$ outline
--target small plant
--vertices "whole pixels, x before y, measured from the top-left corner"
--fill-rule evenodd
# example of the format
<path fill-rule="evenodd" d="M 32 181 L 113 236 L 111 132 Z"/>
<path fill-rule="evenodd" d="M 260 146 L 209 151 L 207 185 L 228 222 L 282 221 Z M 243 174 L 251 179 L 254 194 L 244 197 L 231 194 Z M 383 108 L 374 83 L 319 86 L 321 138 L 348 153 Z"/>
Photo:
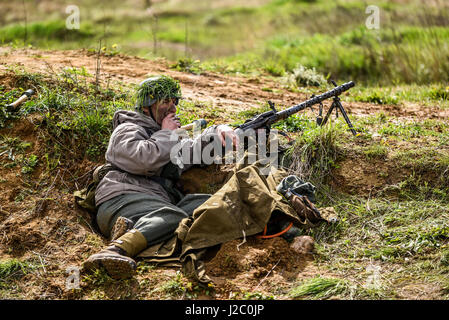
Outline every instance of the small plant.
<path fill-rule="evenodd" d="M 295 114 L 283 120 L 278 122 L 273 125 L 273 127 L 282 131 L 293 132 L 303 131 L 309 126 L 308 122 L 311 121 L 304 116 L 304 115 L 299 114 Z"/>
<path fill-rule="evenodd" d="M 195 74 L 201 74 L 202 70 L 201 63 L 200 65 L 200 60 L 194 60 L 190 58 L 180 58 L 176 63 L 171 65 L 170 68 L 181 71 L 185 72 L 189 72 Z"/>
<path fill-rule="evenodd" d="M 177 98 L 181 98 L 182 94 L 180 85 L 178 80 L 176 80 L 169 76 L 162 75 L 160 76 L 151 76 L 152 81 L 147 81 L 140 84 L 136 91 L 136 101 L 139 106 L 144 106 L 148 99 L 153 99 L 156 101 L 163 101 L 166 99 Z"/>
<path fill-rule="evenodd" d="M 143 261 L 142 261 L 138 263 L 137 268 L 137 273 L 140 274 L 144 274 L 149 272 L 155 269 L 155 265 L 153 265 L 146 263 Z"/>
<path fill-rule="evenodd" d="M 100 269 L 96 269 L 92 272 L 83 276 L 83 280 L 89 285 L 90 284 L 94 286 L 97 286 L 106 284 L 115 281 L 114 279 L 110 277 L 104 268 L 98 268 Z"/>
<path fill-rule="evenodd" d="M 37 268 L 37 266 L 30 262 L 25 261 L 21 261 L 17 259 L 13 259 L 0 262 L 0 288 L 5 285 L 9 280 L 16 279 L 20 278 L 33 270 Z"/>
<path fill-rule="evenodd" d="M 8 121 L 14 119 L 18 118 L 19 114 L 13 110 L 6 108 L 6 106 L 13 102 L 18 98 L 20 97 L 22 90 L 16 89 L 14 89 L 10 91 L 6 91 L 6 89 L 4 86 L 0 86 L 0 128 L 1 128 L 5 127 Z"/>
<path fill-rule="evenodd" d="M 368 159 L 385 159 L 388 153 L 388 148 L 384 145 L 376 143 L 369 146 L 364 149 L 363 152 L 367 158 Z"/>
<path fill-rule="evenodd" d="M 435 100 L 449 100 L 449 86 L 445 87 L 441 87 L 433 88 L 428 91 L 427 96 Z"/>
<path fill-rule="evenodd" d="M 269 74 L 274 76 L 277 77 L 283 76 L 285 73 L 285 69 L 281 66 L 275 62 L 269 62 L 264 65 L 264 71 L 268 72 Z"/>
<path fill-rule="evenodd" d="M 301 65 L 297 65 L 297 67 L 290 72 L 286 77 L 285 80 L 288 86 L 294 88 L 308 86 L 322 86 L 326 85 L 326 78 L 321 74 L 316 71 L 315 68 L 309 69 Z"/>
<path fill-rule="evenodd" d="M 449 251 L 447 250 L 446 250 L 441 253 L 440 263 L 442 266 L 449 267 Z"/>
<path fill-rule="evenodd" d="M 38 163 L 38 158 L 36 155 L 32 154 L 28 158 L 24 158 L 21 172 L 25 174 L 28 174 L 33 172 Z"/>
<path fill-rule="evenodd" d="M 11 152 L 9 153 L 16 152 L 22 152 L 31 145 L 28 143 L 23 142 L 20 138 L 7 135 L 0 135 L 0 149 L 1 151 L 8 150 Z"/>
<path fill-rule="evenodd" d="M 375 91 L 357 95 L 354 99 L 355 101 L 366 102 L 383 105 L 386 104 L 392 105 L 396 105 L 400 102 L 399 101 L 398 97 L 390 92 L 384 92 L 381 90 L 377 90 Z"/>
<path fill-rule="evenodd" d="M 272 295 L 268 295 L 258 292 L 244 292 L 242 298 L 245 300 L 273 300 L 276 298 Z"/>

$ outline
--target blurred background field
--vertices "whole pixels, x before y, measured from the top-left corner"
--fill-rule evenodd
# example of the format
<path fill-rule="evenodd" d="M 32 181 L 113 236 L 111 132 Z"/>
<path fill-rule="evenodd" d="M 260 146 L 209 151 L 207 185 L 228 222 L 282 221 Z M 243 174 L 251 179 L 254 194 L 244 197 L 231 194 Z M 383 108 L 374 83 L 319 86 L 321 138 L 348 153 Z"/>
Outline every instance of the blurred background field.
<path fill-rule="evenodd" d="M 300 65 L 323 76 L 339 80 L 355 80 L 369 86 L 386 85 L 390 86 L 416 84 L 420 85 L 447 84 L 449 69 L 449 2 L 442 0 L 396 0 L 392 1 L 316 0 L 215 0 L 151 0 L 94 1 L 52 0 L 24 0 L 20 1 L 2 1 L 0 19 L 0 44 L 16 46 L 30 46 L 48 49 L 65 49 L 86 48 L 92 50 L 101 49 L 111 55 L 121 53 L 141 56 L 147 58 L 163 57 L 175 62 L 177 68 L 198 72 L 210 70 L 225 73 L 235 73 L 255 75 L 266 74 L 276 77 L 291 76 Z M 364 25 L 370 13 L 365 13 L 368 5 L 376 5 L 380 10 L 380 28 L 370 30 Z M 80 28 L 71 30 L 66 29 L 66 20 L 70 14 L 65 8 L 74 4 L 78 6 L 80 14 Z M 446 85 L 430 88 L 436 92 L 426 93 L 447 99 Z"/>

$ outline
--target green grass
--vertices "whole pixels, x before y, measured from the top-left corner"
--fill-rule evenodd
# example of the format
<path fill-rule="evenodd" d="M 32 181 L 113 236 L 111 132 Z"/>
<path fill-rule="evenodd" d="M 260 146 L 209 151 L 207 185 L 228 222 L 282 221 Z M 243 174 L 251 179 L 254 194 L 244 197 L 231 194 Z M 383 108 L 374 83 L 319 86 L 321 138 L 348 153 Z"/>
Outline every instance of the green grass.
<path fill-rule="evenodd" d="M 24 90 L 23 90 L 19 88 L 8 91 L 6 89 L 4 86 L 0 86 L 0 128 L 4 127 L 8 121 L 9 120 L 15 119 L 19 116 L 11 108 L 7 108 L 6 106 L 12 103 L 17 99 L 20 97 Z"/>
<path fill-rule="evenodd" d="M 294 299 L 388 299 L 397 297 L 397 289 L 405 279 L 413 279 L 441 288 L 443 295 L 447 286 L 442 279 L 447 271 L 449 227 L 448 221 L 449 186 L 438 180 L 430 179 L 429 172 L 443 178 L 449 167 L 449 162 L 444 148 L 434 149 L 434 143 L 441 147 L 447 146 L 448 127 L 446 121 L 432 120 L 391 122 L 395 120 L 381 112 L 370 117 L 353 119 L 355 123 L 366 131 L 366 136 L 354 137 L 348 132 L 346 124 L 341 118 L 324 127 L 319 127 L 302 113 L 297 115 L 277 125 L 287 131 L 295 131 L 296 140 L 291 152 L 293 169 L 298 169 L 306 180 L 311 181 L 318 186 L 318 207 L 333 206 L 338 213 L 339 222 L 332 225 L 322 225 L 312 230 L 303 230 L 301 234 L 313 236 L 317 249 L 315 263 L 333 276 L 314 277 L 292 287 L 279 289 L 276 294 Z M 41 138 L 50 139 L 42 152 L 48 157 L 32 158 L 32 154 L 21 160 L 37 165 L 52 166 L 45 161 L 63 159 L 55 165 L 62 169 L 85 156 L 93 146 L 92 137 L 95 133 L 106 142 L 108 138 L 111 118 L 115 107 L 123 107 L 133 96 L 130 88 L 111 87 L 108 91 L 89 82 L 92 76 L 80 70 L 71 70 L 55 78 L 39 78 L 29 74 L 18 72 L 15 79 L 22 82 L 26 88 L 32 82 L 38 89 L 35 99 L 20 110 L 19 116 L 26 117 L 33 113 L 40 113 L 46 120 L 39 124 Z M 373 161 L 380 161 L 391 167 L 397 166 L 397 171 L 406 170 L 410 174 L 394 187 L 396 193 L 373 192 L 370 196 L 342 194 L 330 188 L 326 179 L 348 156 L 366 160 L 367 166 Z M 112 280 L 103 272 L 84 277 L 84 293 L 91 297 L 106 298 L 135 298 L 138 291 L 135 284 Z M 149 286 L 149 295 L 171 299 L 183 297 L 194 299 L 205 293 L 179 275 Z M 225 114 L 226 110 L 216 110 L 209 102 L 181 100 L 180 119 L 185 124 L 196 118 L 217 119 Z M 18 156 L 30 150 L 30 144 L 15 137 L 3 136 L 0 143 L 0 152 L 11 149 Z M 368 261 L 382 264 L 382 276 L 379 287 L 364 287 L 368 277 Z M 265 106 L 231 115 L 226 120 L 239 122 L 267 110 Z M 237 297 L 244 299 L 270 298 L 264 293 L 242 294 Z M 22 274 L 15 263 L 5 269 L 7 274 Z M 396 148 L 390 141 L 399 141 L 410 144 Z M 381 140 L 373 140 L 370 133 L 381 133 Z M 50 142 L 64 142 L 68 151 Z M 97 152 L 101 157 L 106 146 L 101 144 Z M 69 138 L 77 135 L 76 149 Z M 17 201 L 23 200 L 27 193 L 17 195 Z M 90 102 L 91 111 L 82 106 Z M 395 273 L 396 266 L 401 266 L 403 270 Z M 95 247 L 101 246 L 96 237 Z M 416 149 L 416 141 L 420 142 L 420 148 Z M 7 120 L 6 125 L 11 125 L 13 121 Z M 98 119 L 100 114 L 107 119 Z"/>
<path fill-rule="evenodd" d="M 32 113 L 40 113 L 43 117 L 38 126 L 46 128 L 48 146 L 53 149 L 50 153 L 54 157 L 58 157 L 64 154 L 63 158 L 70 159 L 76 153 L 80 151 L 87 154 L 90 158 L 95 159 L 104 153 L 106 148 L 112 128 L 111 123 L 114 112 L 119 109 L 132 109 L 133 93 L 127 88 L 114 89 L 98 87 L 93 81 L 93 77 L 81 68 L 80 70 L 66 69 L 60 74 L 56 74 L 44 79 L 19 70 L 15 71 L 15 82 L 25 87 L 36 87 L 36 93 L 32 101 L 26 102 L 15 114 L 7 113 L 4 121 L 13 117 L 27 116 Z M 36 161 L 27 161 L 27 167 L 33 166 Z M 86 140 L 86 144 L 79 143 Z"/>
<path fill-rule="evenodd" d="M 15 259 L 10 259 L 12 260 L 6 260 L 1 262 L 0 265 L 0 279 L 5 280 L 11 277 L 18 276 L 26 274 L 29 270 L 33 269 L 33 265 L 27 262 L 23 262 L 19 260 Z"/>
<path fill-rule="evenodd" d="M 102 269 L 96 269 L 93 271 L 89 273 L 87 273 L 82 276 L 82 280 L 86 285 L 99 286 L 103 286 L 108 284 L 115 283 L 116 281 L 108 275 L 104 268 L 100 268 Z"/>
<path fill-rule="evenodd" d="M 209 295 L 213 289 L 213 286 L 205 288 L 198 285 L 189 281 L 177 270 L 175 277 L 171 277 L 167 280 L 161 283 L 151 291 L 152 294 L 162 295 L 162 298 L 167 299 L 181 299 L 185 298 L 190 299 L 196 299 L 200 293 L 204 294 Z"/>
<path fill-rule="evenodd" d="M 317 277 L 308 280 L 304 283 L 298 286 L 291 290 L 289 294 L 293 298 L 305 298 L 322 299 L 326 299 L 334 296 L 338 296 L 348 290 L 348 282 L 340 279 L 329 278 L 325 278 Z"/>
<path fill-rule="evenodd" d="M 388 148 L 384 145 L 376 143 L 371 145 L 370 145 L 363 150 L 364 153 L 368 160 L 369 159 L 385 159 L 388 153 Z"/>
<path fill-rule="evenodd" d="M 84 39 L 93 37 L 94 33 L 90 24 L 83 24 L 81 28 L 70 30 L 66 28 L 65 20 L 55 20 L 51 21 L 33 22 L 26 26 L 18 24 L 14 24 L 1 28 L 0 43 L 6 43 L 18 41 L 37 41 L 37 43 L 43 45 L 46 43 L 50 43 L 53 41 L 78 41 Z"/>
<path fill-rule="evenodd" d="M 448 234 L 446 221 L 449 213 L 446 202 L 442 200 L 390 200 L 380 197 L 368 199 L 357 196 L 349 197 L 333 193 L 328 197 L 324 193 L 317 198 L 321 200 L 328 198 L 320 206 L 332 205 L 339 214 L 339 224 L 330 226 L 325 225 L 304 233 L 313 237 L 317 245 L 316 261 L 322 269 L 321 273 L 329 272 L 334 275 L 332 280 L 324 279 L 310 279 L 290 291 L 291 296 L 297 298 L 328 298 L 336 294 L 345 299 L 375 299 L 396 298 L 396 288 L 401 287 L 403 279 L 416 282 L 425 282 L 441 288 L 441 280 L 448 271 L 446 263 Z M 380 277 L 376 288 L 367 288 L 369 264 L 380 265 Z"/>
<path fill-rule="evenodd" d="M 337 161 L 343 156 L 344 152 L 340 146 L 340 142 L 345 133 L 346 129 L 340 121 L 336 125 L 330 124 L 321 127 L 314 122 L 303 122 L 306 126 L 287 153 L 285 160 L 284 166 L 288 167 L 291 172 L 297 175 L 302 179 L 306 181 L 310 181 L 317 186 L 321 186 L 330 177 L 330 173 L 337 165 Z"/>
<path fill-rule="evenodd" d="M 444 84 L 422 85 L 421 86 L 415 85 L 383 86 L 366 87 L 358 85 L 349 92 L 347 96 L 348 101 L 354 101 L 371 103 L 385 105 L 399 105 L 407 102 L 411 102 L 430 107 L 438 107 L 444 109 L 449 108 L 449 101 L 448 96 L 449 92 L 449 88 Z"/>
<path fill-rule="evenodd" d="M 391 122 L 392 118 L 381 113 L 355 121 L 359 125 L 367 132 L 362 137 L 353 137 L 346 130 L 344 121 L 340 120 L 329 127 L 319 128 L 312 122 L 304 122 L 310 125 L 298 137 L 290 152 L 290 168 L 299 172 L 318 187 L 318 207 L 333 206 L 340 217 L 338 224 L 324 225 L 301 233 L 313 237 L 317 247 L 316 258 L 320 267 L 332 274 L 332 278 L 312 278 L 291 289 L 288 296 L 298 299 L 325 299 L 333 297 L 348 299 L 375 299 L 396 298 L 405 278 L 424 282 L 441 289 L 441 295 L 448 286 L 442 280 L 447 272 L 448 216 L 449 188 L 446 177 L 449 171 L 446 138 L 448 133 L 447 122 L 437 120 L 420 120 Z M 369 194 L 346 195 L 329 186 L 326 179 L 341 162 L 356 160 L 366 161 L 366 168 L 372 168 L 371 162 L 382 165 L 378 169 L 379 175 L 383 169 L 385 182 L 382 190 L 373 189 Z M 382 271 L 379 287 L 372 288 L 361 285 L 367 281 L 367 261 L 381 263 Z M 390 173 L 393 179 L 401 178 L 401 172 L 407 172 L 399 183 L 392 185 L 388 182 Z M 374 140 L 369 132 L 382 134 Z M 401 272 L 392 271 L 399 266 L 403 267 Z M 393 141 L 400 141 L 400 146 L 395 145 Z"/>
<path fill-rule="evenodd" d="M 34 262 L 26 261 L 21 261 L 17 259 L 11 259 L 7 260 L 0 261 L 0 290 L 1 288 L 0 294 L 3 295 L 2 290 L 7 292 L 11 290 L 12 282 L 19 279 L 25 275 L 33 271 L 39 267 L 38 265 L 34 264 Z"/>
<path fill-rule="evenodd" d="M 381 35 L 380 39 L 362 27 L 353 31 L 349 31 L 336 36 L 328 34 L 318 34 L 310 36 L 286 36 L 282 35 L 266 42 L 262 49 L 225 59 L 226 62 L 237 64 L 233 71 L 248 73 L 266 68 L 274 69 L 278 75 L 294 71 L 298 64 L 315 69 L 320 73 L 334 79 L 343 80 L 352 80 L 368 84 L 377 84 L 388 85 L 400 83 L 408 84 L 412 83 L 423 84 L 444 82 L 449 71 L 449 65 L 443 62 L 448 60 L 447 48 L 438 44 L 443 39 L 447 39 L 449 33 L 447 27 L 437 27 L 429 29 L 418 29 L 414 27 L 407 27 L 397 30 L 381 29 Z M 408 38 L 408 34 L 414 34 L 416 38 Z M 358 38 L 363 39 L 361 43 L 356 42 Z"/>
<path fill-rule="evenodd" d="M 380 197 L 372 198 L 368 200 L 358 196 L 349 197 L 342 195 L 334 194 L 331 199 L 323 202 L 327 205 L 333 205 L 340 214 L 340 225 L 332 227 L 327 226 L 324 234 L 321 229 L 310 232 L 315 238 L 321 238 L 321 244 L 327 244 L 329 249 L 342 258 L 355 259 L 363 257 L 369 257 L 374 259 L 385 260 L 389 258 L 398 258 L 400 262 L 407 257 L 420 259 L 430 252 L 438 252 L 439 247 L 446 246 L 448 235 L 448 229 L 446 221 L 449 214 L 447 207 L 447 198 L 441 195 L 433 200 L 425 199 L 387 199 Z M 344 246 L 339 248 L 339 244 Z"/>

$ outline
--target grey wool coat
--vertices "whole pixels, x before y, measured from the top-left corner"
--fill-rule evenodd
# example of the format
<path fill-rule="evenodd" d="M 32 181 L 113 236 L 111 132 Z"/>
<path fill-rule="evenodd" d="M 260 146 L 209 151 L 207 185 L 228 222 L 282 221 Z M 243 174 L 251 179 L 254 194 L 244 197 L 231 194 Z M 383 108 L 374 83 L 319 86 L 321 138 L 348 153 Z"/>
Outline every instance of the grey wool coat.
<path fill-rule="evenodd" d="M 207 127 L 199 136 L 192 138 L 183 137 L 177 140 L 173 139 L 173 131 L 161 128 L 152 117 L 134 111 L 120 110 L 113 115 L 113 130 L 105 156 L 107 162 L 119 169 L 109 171 L 100 182 L 96 189 L 95 198 L 97 206 L 119 195 L 129 193 L 143 193 L 158 196 L 165 200 L 170 201 L 170 197 L 160 183 L 156 182 L 153 178 L 159 176 L 166 165 L 171 162 L 170 155 L 172 148 L 178 143 L 182 143 L 184 150 L 197 150 L 196 144 L 204 145 L 204 136 L 212 136 L 216 130 L 216 126 Z M 187 164 L 178 169 L 180 174 L 191 166 Z"/>

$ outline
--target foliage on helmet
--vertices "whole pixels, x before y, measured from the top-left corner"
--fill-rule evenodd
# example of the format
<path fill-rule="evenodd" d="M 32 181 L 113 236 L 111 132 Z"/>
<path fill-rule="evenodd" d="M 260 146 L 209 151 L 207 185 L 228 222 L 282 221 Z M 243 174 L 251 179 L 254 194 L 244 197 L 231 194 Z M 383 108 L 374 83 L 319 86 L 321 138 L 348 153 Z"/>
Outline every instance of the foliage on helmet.
<path fill-rule="evenodd" d="M 142 82 L 138 88 L 136 94 L 136 104 L 139 108 L 149 106 L 149 101 L 163 101 L 167 99 L 174 98 L 181 98 L 181 90 L 180 85 L 178 81 L 168 76 L 163 75 L 152 77 Z"/>

